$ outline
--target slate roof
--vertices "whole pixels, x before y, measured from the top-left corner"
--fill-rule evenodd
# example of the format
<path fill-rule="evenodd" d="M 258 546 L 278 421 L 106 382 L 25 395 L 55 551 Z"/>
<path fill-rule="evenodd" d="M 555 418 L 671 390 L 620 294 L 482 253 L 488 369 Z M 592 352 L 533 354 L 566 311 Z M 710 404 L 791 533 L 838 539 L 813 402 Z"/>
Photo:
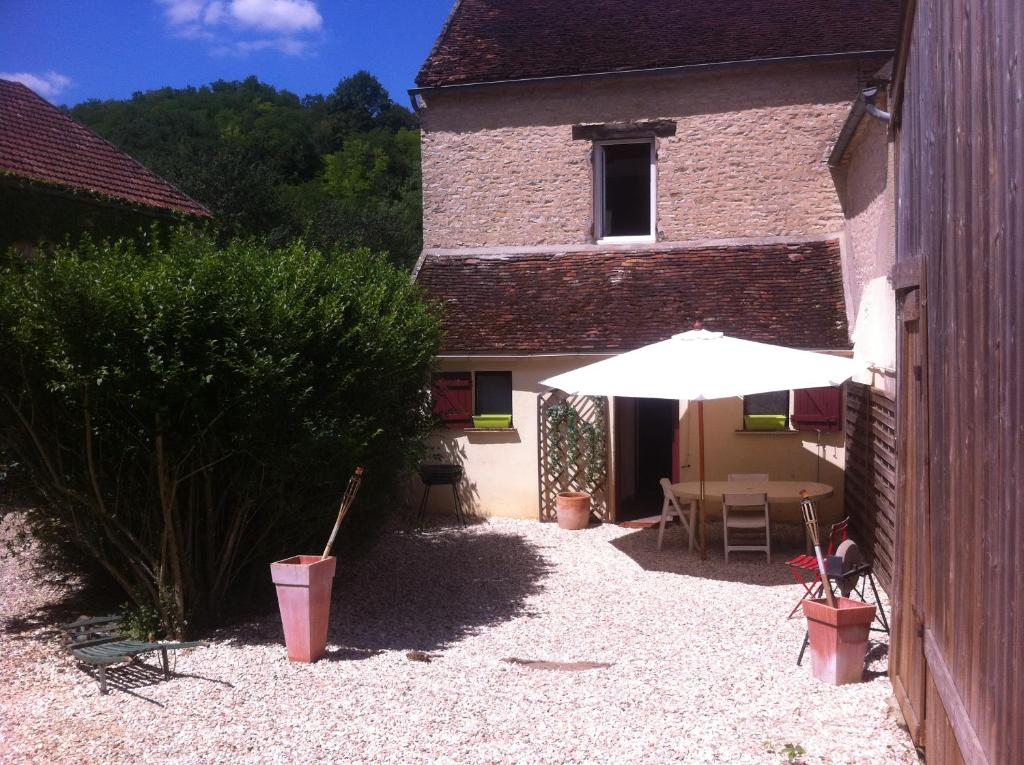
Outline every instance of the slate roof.
<path fill-rule="evenodd" d="M 514 254 L 495 256 L 427 254 L 416 277 L 429 299 L 441 302 L 446 336 L 443 352 L 471 354 L 621 352 L 664 339 L 690 328 L 694 320 L 703 319 L 709 329 L 748 339 L 807 349 L 846 349 L 850 348 L 837 240 L 805 243 L 731 246 L 698 249 Z"/>
<path fill-rule="evenodd" d="M 899 20 L 899 2 L 887 0 L 458 0 L 415 82 L 421 87 L 763 59 L 895 49 Z"/>
<path fill-rule="evenodd" d="M 85 191 L 143 206 L 197 216 L 210 216 L 207 209 L 82 125 L 20 83 L 0 79 L 0 175 L 10 175 L 63 188 Z"/>

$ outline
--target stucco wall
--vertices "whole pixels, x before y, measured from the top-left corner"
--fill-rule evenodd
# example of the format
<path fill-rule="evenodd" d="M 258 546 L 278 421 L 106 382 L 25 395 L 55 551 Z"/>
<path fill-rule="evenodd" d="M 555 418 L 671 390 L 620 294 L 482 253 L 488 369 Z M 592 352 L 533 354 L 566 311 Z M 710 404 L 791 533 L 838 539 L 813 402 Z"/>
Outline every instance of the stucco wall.
<path fill-rule="evenodd" d="M 768 473 L 770 480 L 800 480 L 826 483 L 834 488 L 833 496 L 818 502 L 820 517 L 825 523 L 841 518 L 845 462 L 844 437 L 842 432 L 820 433 L 807 431 L 797 432 L 755 433 L 737 432 L 742 426 L 743 404 L 740 398 L 705 401 L 705 480 L 725 480 L 730 473 Z M 697 406 L 683 402 L 680 406 L 682 420 L 680 450 L 681 480 L 688 481 L 699 480 Z M 800 520 L 798 504 L 772 506 L 772 519 L 797 524 Z M 719 497 L 708 497 L 708 516 L 720 515 L 721 505 Z"/>
<path fill-rule="evenodd" d="M 828 235 L 841 229 L 842 215 L 825 159 L 857 90 L 857 61 L 805 64 L 782 64 L 655 77 L 519 86 L 427 94 L 422 117 L 424 238 L 426 248 L 591 243 L 593 210 L 591 142 L 571 138 L 571 125 L 662 118 L 676 120 L 677 135 L 657 140 L 657 239 L 675 241 L 738 237 Z"/>
<path fill-rule="evenodd" d="M 537 394 L 546 389 L 539 380 L 599 360 L 600 356 L 561 356 L 549 357 L 490 359 L 440 359 L 440 371 L 508 370 L 512 371 L 514 432 L 486 433 L 444 429 L 436 431 L 431 441 L 431 460 L 462 463 L 466 474 L 459 492 L 466 507 L 479 516 L 538 518 L 538 456 Z M 820 447 L 814 432 L 761 435 L 736 433 L 742 422 L 742 401 L 738 398 L 705 402 L 705 435 L 707 479 L 723 479 L 731 472 L 767 472 L 772 479 L 820 481 L 834 486 L 835 496 L 822 504 L 825 519 L 839 517 L 842 505 L 844 451 L 842 433 L 822 434 Z M 697 437 L 695 407 L 681 401 L 680 464 L 691 466 L 681 470 L 681 480 L 697 480 Z M 453 515 L 452 497 L 446 486 L 432 489 L 429 512 Z M 773 508 L 773 518 L 795 522 L 800 518 L 797 507 Z M 415 507 L 423 489 L 417 480 L 409 488 L 408 501 Z M 614 446 L 620 426 L 631 432 L 630 424 L 613 420 L 610 427 Z M 708 502 L 711 515 L 719 512 L 716 501 Z"/>
<path fill-rule="evenodd" d="M 895 259 L 895 220 L 892 182 L 894 162 L 892 144 L 887 141 L 887 124 L 866 115 L 861 122 L 842 163 L 833 172 L 845 219 L 843 238 L 843 267 L 849 325 L 854 346 L 854 357 L 880 368 L 891 369 L 895 367 L 895 298 L 889 278 Z M 888 388 L 890 380 L 880 380 L 876 373 L 859 381 Z"/>

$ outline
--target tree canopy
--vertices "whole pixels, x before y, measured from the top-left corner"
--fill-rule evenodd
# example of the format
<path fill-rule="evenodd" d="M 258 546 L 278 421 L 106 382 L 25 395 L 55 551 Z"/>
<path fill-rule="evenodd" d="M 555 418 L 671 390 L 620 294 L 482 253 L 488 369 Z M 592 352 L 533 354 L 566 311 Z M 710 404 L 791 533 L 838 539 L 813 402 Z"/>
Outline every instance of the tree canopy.
<path fill-rule="evenodd" d="M 204 87 L 166 88 L 134 94 L 129 100 L 86 101 L 70 109 L 71 115 L 199 201 L 214 213 L 217 230 L 223 241 L 239 235 L 258 235 L 277 246 L 299 235 L 319 247 L 364 247 L 387 252 L 395 264 L 410 267 L 421 248 L 419 132 L 415 114 L 394 102 L 379 81 L 367 71 L 361 71 L 342 79 L 331 94 L 299 96 L 261 82 L 253 75 L 243 81 L 217 81 Z"/>

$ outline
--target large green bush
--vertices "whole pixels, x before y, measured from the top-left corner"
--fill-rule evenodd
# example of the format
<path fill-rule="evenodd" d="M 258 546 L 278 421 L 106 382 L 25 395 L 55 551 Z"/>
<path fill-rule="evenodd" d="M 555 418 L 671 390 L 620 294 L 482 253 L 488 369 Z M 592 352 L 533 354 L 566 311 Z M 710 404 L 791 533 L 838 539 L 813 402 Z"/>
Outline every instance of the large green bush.
<path fill-rule="evenodd" d="M 326 253 L 297 244 L 276 251 L 242 240 L 221 249 L 202 235 L 179 230 L 160 242 L 155 234 L 142 243 L 86 244 L 29 261 L 7 252 L 0 266 L 0 438 L 8 453 L 28 469 L 43 500 L 30 521 L 47 541 L 79 546 L 111 575 L 138 605 L 162 609 L 167 629 L 180 635 L 191 622 L 212 618 L 250 576 L 265 577 L 270 559 L 315 549 L 329 531 L 338 497 L 355 464 L 366 465 L 367 479 L 357 505 L 382 507 L 398 473 L 414 459 L 429 421 L 423 384 L 441 336 L 437 319 L 405 274 L 367 251 Z"/>

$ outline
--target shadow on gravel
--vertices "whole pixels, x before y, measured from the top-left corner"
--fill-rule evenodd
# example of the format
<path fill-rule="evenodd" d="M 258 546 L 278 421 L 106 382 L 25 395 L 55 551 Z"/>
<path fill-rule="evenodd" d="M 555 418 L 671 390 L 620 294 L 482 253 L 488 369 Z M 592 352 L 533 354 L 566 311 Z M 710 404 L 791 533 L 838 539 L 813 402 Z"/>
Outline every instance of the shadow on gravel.
<path fill-rule="evenodd" d="M 118 595 L 110 589 L 98 584 L 82 584 L 74 578 L 61 583 L 67 588 L 57 599 L 31 611 L 0 619 L 0 632 L 5 639 L 18 640 L 38 640 L 38 630 L 45 630 L 47 634 L 60 635 L 59 624 L 73 621 L 81 616 L 91 616 L 118 613 Z M 57 574 L 45 575 L 45 582 L 53 583 L 60 579 Z M 44 577 L 39 577 L 36 581 L 44 581 Z"/>
<path fill-rule="evenodd" d="M 709 524 L 707 537 L 708 559 L 702 561 L 696 545 L 693 552 L 688 551 L 688 540 L 677 522 L 666 527 L 662 550 L 657 550 L 657 527 L 641 530 L 613 539 L 610 544 L 632 559 L 644 570 L 670 573 L 714 580 L 743 583 L 759 586 L 787 586 L 799 589 L 784 563 L 803 550 L 799 543 L 787 539 L 786 532 L 779 533 L 773 527 L 772 538 L 772 559 L 770 564 L 766 562 L 764 553 L 732 552 L 728 565 L 724 560 L 721 524 Z"/>
<path fill-rule="evenodd" d="M 447 529 L 428 533 L 397 532 L 383 537 L 371 553 L 353 562 L 339 560 L 334 586 L 327 659 L 344 661 L 368 658 L 385 650 L 430 651 L 452 644 L 489 626 L 526 614 L 526 599 L 538 591 L 549 567 L 535 546 L 520 536 L 505 534 Z M 217 636 L 237 645 L 284 643 L 278 615 L 270 613 L 260 621 L 226 631 Z"/>
<path fill-rule="evenodd" d="M 235 687 L 229 682 L 196 674 L 174 672 L 172 669 L 170 678 L 165 679 L 161 668 L 140 660 L 106 668 L 106 681 L 110 692 L 122 692 L 161 707 L 165 705 L 136 691 L 179 679 L 197 679 L 231 688 Z M 98 682 L 96 668 L 78 665 L 80 670 Z"/>

